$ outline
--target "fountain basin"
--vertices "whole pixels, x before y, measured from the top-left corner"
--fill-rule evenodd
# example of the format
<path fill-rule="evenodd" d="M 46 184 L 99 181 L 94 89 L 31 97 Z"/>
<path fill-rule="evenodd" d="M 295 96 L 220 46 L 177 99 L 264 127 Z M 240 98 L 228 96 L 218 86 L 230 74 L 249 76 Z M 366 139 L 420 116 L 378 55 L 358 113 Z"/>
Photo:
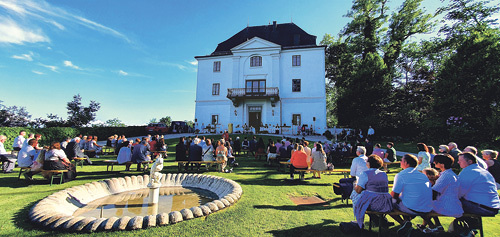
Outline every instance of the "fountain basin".
<path fill-rule="evenodd" d="M 242 196 L 242 189 L 240 185 L 231 180 L 216 176 L 196 174 L 172 174 L 162 174 L 161 183 L 161 188 L 168 187 L 179 187 L 208 190 L 215 200 L 211 201 L 199 206 L 195 206 L 177 211 L 153 213 L 146 213 L 151 215 L 101 218 L 77 215 L 80 211 L 96 200 L 126 192 L 136 190 L 140 193 L 142 189 L 148 188 L 149 175 L 131 176 L 120 178 L 114 178 L 85 184 L 69 188 L 55 193 L 43 199 L 33 206 L 29 213 L 29 219 L 33 222 L 50 229 L 80 232 L 112 231 L 121 230 L 131 230 L 178 223 L 184 220 L 205 216 L 234 204 Z"/>

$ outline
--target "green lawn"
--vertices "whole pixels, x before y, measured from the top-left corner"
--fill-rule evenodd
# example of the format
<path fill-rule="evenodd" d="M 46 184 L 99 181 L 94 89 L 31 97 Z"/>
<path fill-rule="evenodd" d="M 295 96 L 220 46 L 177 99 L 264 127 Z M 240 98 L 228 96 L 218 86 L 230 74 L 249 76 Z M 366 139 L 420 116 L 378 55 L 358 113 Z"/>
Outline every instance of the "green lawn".
<path fill-rule="evenodd" d="M 339 180 L 342 175 L 322 175 L 322 179 L 310 179 L 311 174 L 306 175 L 306 180 L 296 184 L 285 181 L 289 174 L 280 173 L 273 167 L 266 167 L 264 161 L 257 161 L 252 157 L 236 157 L 240 166 L 236 168 L 234 173 L 227 173 L 205 172 L 204 174 L 216 175 L 231 179 L 239 183 L 242 187 L 244 192 L 241 198 L 235 205 L 205 217 L 182 222 L 177 224 L 143 230 L 115 232 L 94 233 L 95 236 L 327 236 L 342 236 L 339 227 L 339 223 L 354 220 L 351 206 L 341 202 L 340 198 L 333 193 L 331 184 Z M 124 166 L 116 166 L 113 172 L 106 172 L 106 167 L 101 161 L 113 157 L 104 157 L 97 159 L 93 159 L 96 165 L 90 166 L 86 165 L 82 168 L 78 167 L 78 176 L 76 180 L 60 185 L 49 186 L 48 182 L 40 176 L 35 176 L 36 180 L 32 184 L 25 180 L 17 180 L 17 173 L 7 174 L 0 174 L 0 232 L 1 236 L 39 236 L 78 235 L 74 233 L 55 232 L 42 229 L 28 222 L 28 212 L 33 204 L 54 192 L 70 187 L 94 181 L 123 176 L 141 174 L 137 172 L 124 172 Z M 292 203 L 289 196 L 311 196 L 316 195 L 330 202 L 324 206 L 297 206 Z M 168 141 L 169 146 L 169 157 L 165 163 L 164 173 L 177 172 L 177 166 L 173 161 L 175 156 L 174 150 L 177 139 Z M 483 219 L 486 234 L 490 236 L 495 235 L 500 228 L 500 217 Z M 393 180 L 395 174 L 400 170 L 394 165 L 388 179 Z M 447 227 L 452 218 L 443 218 L 442 222 Z M 369 236 L 374 235 L 366 231 L 358 236 Z M 392 228 L 390 233 L 394 236 L 398 226 Z M 416 219 L 413 223 L 421 223 L 421 219 Z"/>

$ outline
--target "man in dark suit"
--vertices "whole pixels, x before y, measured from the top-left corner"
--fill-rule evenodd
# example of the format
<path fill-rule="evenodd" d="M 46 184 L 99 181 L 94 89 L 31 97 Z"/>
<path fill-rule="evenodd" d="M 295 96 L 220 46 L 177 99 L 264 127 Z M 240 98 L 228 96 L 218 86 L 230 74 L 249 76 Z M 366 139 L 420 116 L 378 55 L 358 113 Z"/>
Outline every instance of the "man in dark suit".
<path fill-rule="evenodd" d="M 77 136 L 74 140 L 68 143 L 65 150 L 64 150 L 68 159 L 72 160 L 77 157 L 83 158 L 87 158 L 86 160 L 89 165 L 92 165 L 92 163 L 88 156 L 84 154 L 82 149 L 81 149 L 79 144 L 80 142 L 80 138 L 78 137 Z"/>
<path fill-rule="evenodd" d="M 287 153 L 288 157 L 292 158 L 291 157 L 292 155 L 292 151 L 294 148 L 293 144 L 294 144 L 292 139 L 288 140 L 290 141 L 290 143 L 287 148 Z"/>
<path fill-rule="evenodd" d="M 184 142 L 185 138 L 184 137 L 180 137 L 179 139 L 179 143 L 176 146 L 176 161 L 185 161 L 187 160 L 186 157 L 187 150 L 185 145 Z"/>
<path fill-rule="evenodd" d="M 202 147 L 197 145 L 200 141 L 199 138 L 195 138 L 189 148 L 189 152 L 188 161 L 201 161 L 202 159 Z M 197 162 L 196 166 L 199 171 L 201 164 Z M 191 164 L 191 170 L 193 170 L 193 168 L 194 164 Z M 187 165 L 186 168 L 187 170 Z"/>
<path fill-rule="evenodd" d="M 279 161 L 286 161 L 291 158 L 288 154 L 287 149 L 286 145 L 285 147 L 285 142 L 283 141 L 282 140 L 281 145 L 278 151 L 279 155 Z"/>

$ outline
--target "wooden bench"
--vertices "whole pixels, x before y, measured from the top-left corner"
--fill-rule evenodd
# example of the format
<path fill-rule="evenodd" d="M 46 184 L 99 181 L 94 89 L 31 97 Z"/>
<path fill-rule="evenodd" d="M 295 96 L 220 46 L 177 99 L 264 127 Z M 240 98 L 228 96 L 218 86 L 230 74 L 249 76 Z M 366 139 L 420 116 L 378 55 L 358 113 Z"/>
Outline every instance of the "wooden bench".
<path fill-rule="evenodd" d="M 331 174 L 334 173 L 334 174 L 338 173 L 343 174 L 344 178 L 348 178 L 350 173 L 350 169 L 337 169 L 320 171 L 309 169 L 295 169 L 295 171 L 302 172 L 310 172 L 314 171 L 322 173 L 327 173 Z M 283 161 L 278 163 L 281 164 L 279 165 L 278 169 L 279 171 L 282 164 L 283 165 L 285 166 L 285 170 L 284 170 L 286 173 L 286 167 L 291 164 L 291 162 Z"/>
<path fill-rule="evenodd" d="M 22 171 L 29 172 L 31 169 L 31 167 L 19 167 L 20 169 L 18 177 L 18 180 L 20 180 L 21 174 L 24 172 Z"/>
<path fill-rule="evenodd" d="M 263 158 L 267 159 L 267 154 L 266 152 L 258 153 L 260 152 L 255 152 L 255 159 L 261 160 L 261 157 L 265 157 Z"/>
<path fill-rule="evenodd" d="M 395 210 L 387 213 L 371 211 L 367 210 L 365 214 L 368 215 L 374 215 L 378 217 L 379 223 L 379 231 L 378 236 L 382 236 L 382 221 L 384 216 L 389 215 L 414 216 L 397 210 Z M 475 214 L 468 213 L 464 213 L 462 217 L 469 217 L 475 219 L 477 219 L 479 224 L 481 237 L 485 236 L 484 235 L 483 227 L 482 216 Z M 442 215 L 435 212 L 430 212 L 425 215 L 425 216 L 428 220 L 432 217 L 450 217 L 448 216 Z M 371 231 L 372 227 L 373 221 L 370 217 L 369 220 L 369 231 Z M 489 217 L 491 216 L 486 216 Z"/>
<path fill-rule="evenodd" d="M 51 179 L 50 186 L 52 186 L 54 178 L 59 178 L 60 180 L 60 184 L 62 184 L 63 178 L 64 173 L 68 172 L 68 170 L 42 170 L 42 172 L 46 173 L 51 175 Z"/>
<path fill-rule="evenodd" d="M 111 167 L 111 171 L 113 171 L 114 165 L 130 165 L 134 164 L 134 163 L 130 161 L 128 162 L 122 163 L 124 164 L 119 164 L 117 160 L 106 160 L 102 161 L 107 165 L 107 172 L 109 172 L 109 167 Z M 150 160 L 149 161 L 145 161 L 141 162 L 141 166 L 144 166 L 143 171 L 147 171 L 148 169 L 148 165 L 154 161 Z"/>
<path fill-rule="evenodd" d="M 84 161 L 88 158 L 80 157 L 75 157 L 73 160 L 75 161 L 75 165 L 76 167 L 79 163 L 82 169 L 83 167 Z"/>
<path fill-rule="evenodd" d="M 114 154 L 114 149 L 115 151 L 114 147 L 104 146 L 103 146 L 101 151 L 103 155 L 105 155 Z"/>
<path fill-rule="evenodd" d="M 178 172 L 181 172 L 182 170 L 185 166 L 187 164 L 193 163 L 194 164 L 205 164 L 206 168 L 206 170 L 209 170 L 209 165 L 216 164 L 217 166 L 217 170 L 221 172 L 223 161 L 176 161 L 178 164 Z"/>

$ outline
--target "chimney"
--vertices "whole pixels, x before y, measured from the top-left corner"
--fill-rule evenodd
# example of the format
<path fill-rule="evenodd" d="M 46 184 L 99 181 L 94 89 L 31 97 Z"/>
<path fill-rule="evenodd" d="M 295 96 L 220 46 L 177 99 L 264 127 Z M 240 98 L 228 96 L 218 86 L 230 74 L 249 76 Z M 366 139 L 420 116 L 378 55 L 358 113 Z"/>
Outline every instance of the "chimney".
<path fill-rule="evenodd" d="M 276 30 L 277 26 L 277 22 L 275 21 L 273 21 L 273 31 Z"/>

